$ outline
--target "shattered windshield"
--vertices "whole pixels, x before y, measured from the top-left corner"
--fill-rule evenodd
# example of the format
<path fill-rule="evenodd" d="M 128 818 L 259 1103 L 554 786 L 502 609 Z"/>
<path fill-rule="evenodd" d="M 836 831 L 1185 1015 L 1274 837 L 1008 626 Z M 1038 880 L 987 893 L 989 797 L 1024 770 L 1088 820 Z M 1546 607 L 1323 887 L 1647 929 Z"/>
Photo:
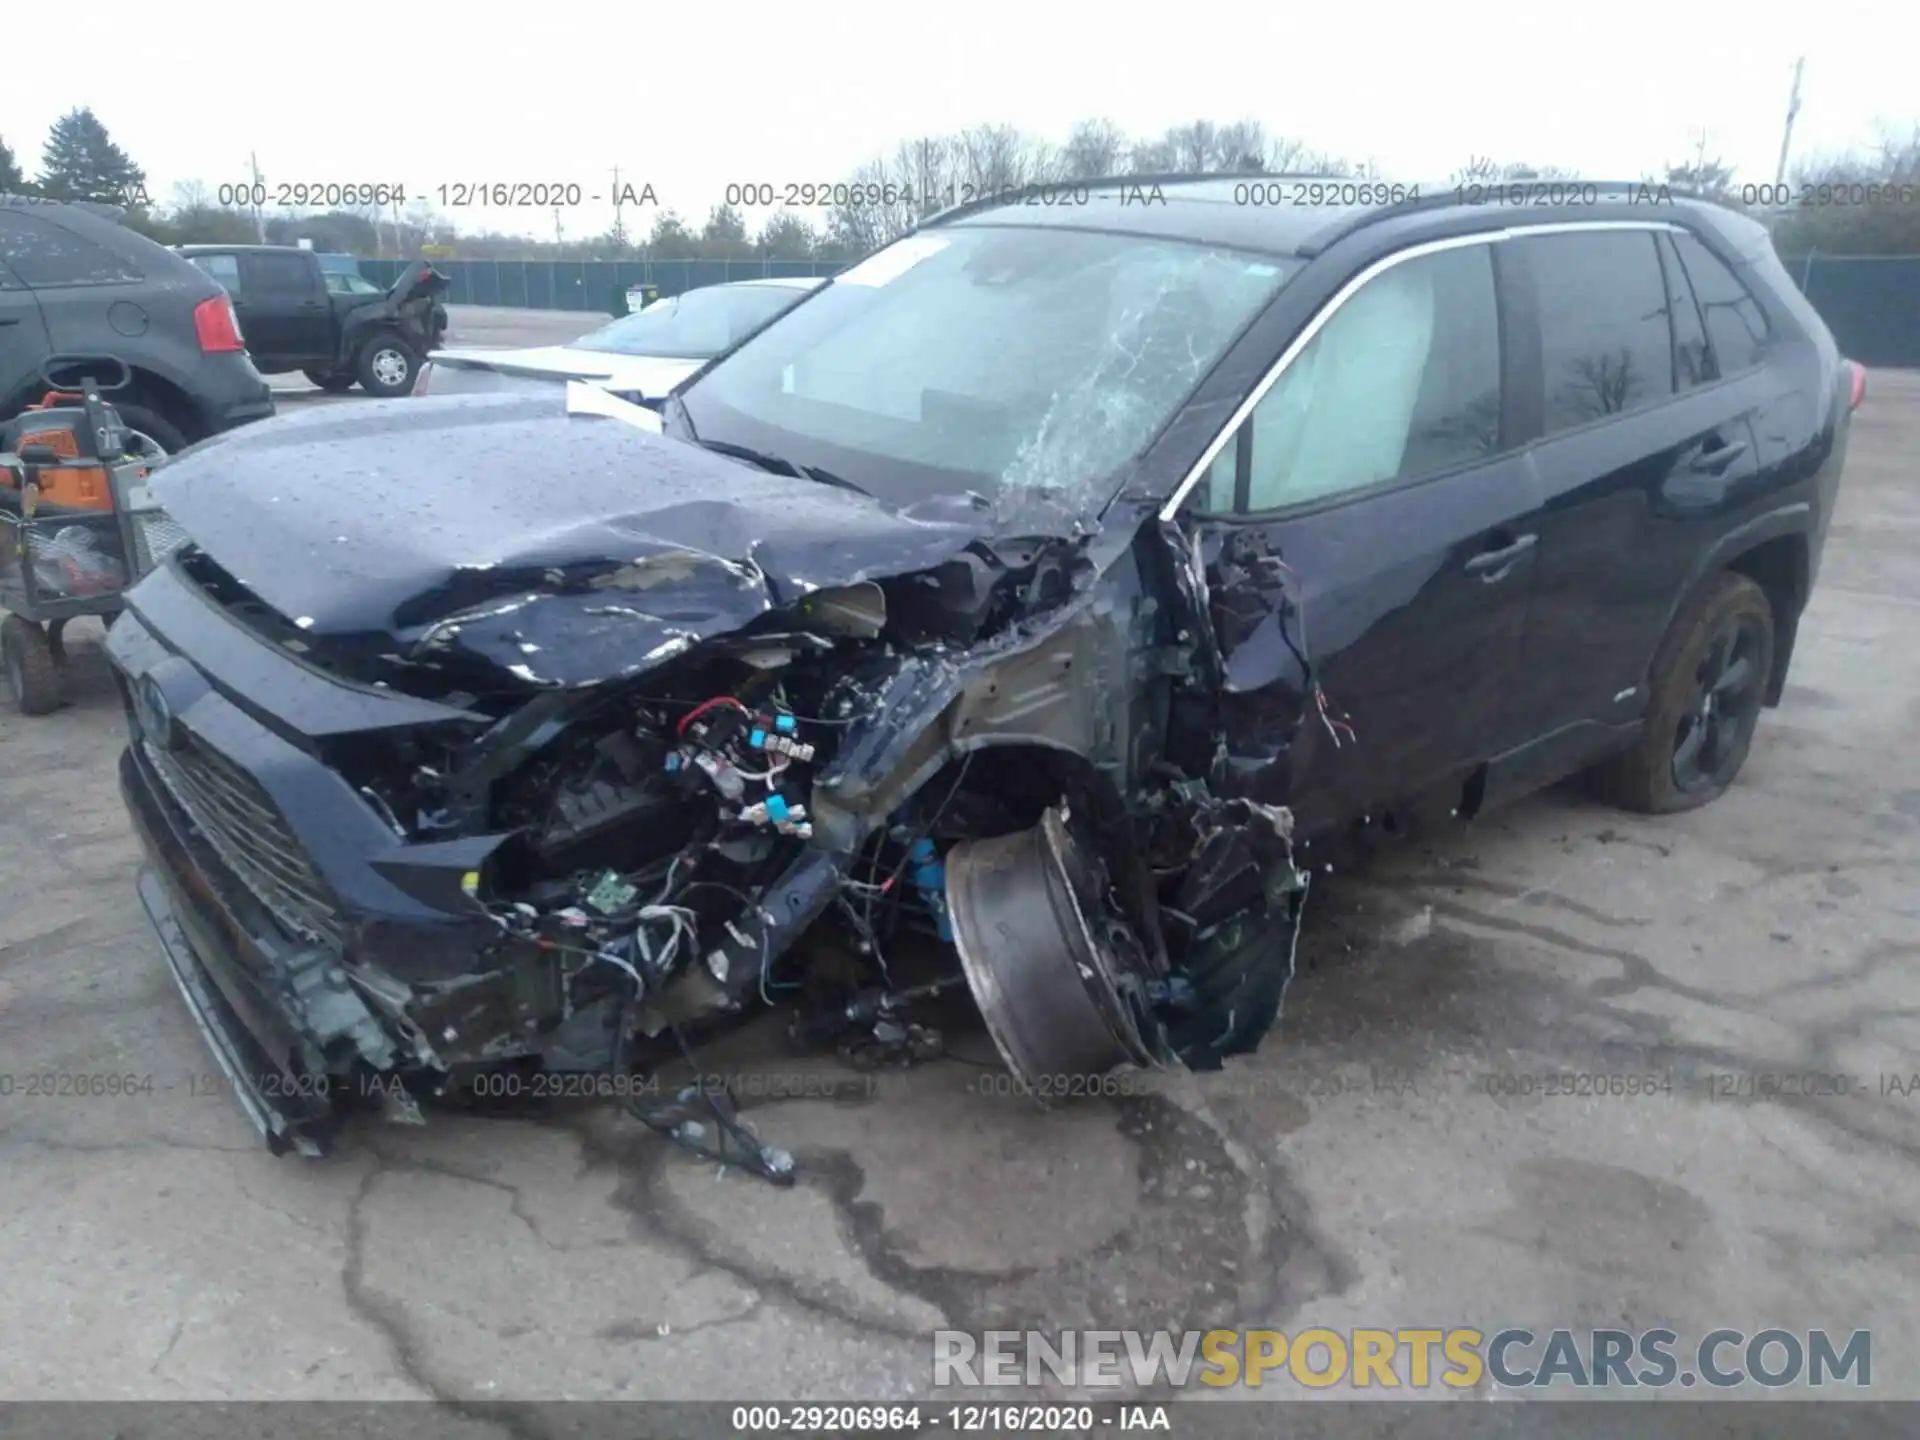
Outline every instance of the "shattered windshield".
<path fill-rule="evenodd" d="M 909 236 L 842 274 L 815 301 L 762 333 L 683 392 L 686 415 L 701 439 L 743 444 L 825 468 L 898 505 L 972 489 L 1000 502 L 1044 498 L 1074 510 L 1106 498 L 1105 482 L 1155 436 L 1240 331 L 1296 268 L 1295 262 L 1158 238 L 1044 228 L 959 227 Z"/>
<path fill-rule="evenodd" d="M 572 348 L 627 355 L 684 359 L 707 359 L 722 352 L 784 310 L 799 302 L 807 292 L 803 287 L 739 284 L 706 287 L 657 301 L 640 312 L 622 318 L 571 343 Z"/>

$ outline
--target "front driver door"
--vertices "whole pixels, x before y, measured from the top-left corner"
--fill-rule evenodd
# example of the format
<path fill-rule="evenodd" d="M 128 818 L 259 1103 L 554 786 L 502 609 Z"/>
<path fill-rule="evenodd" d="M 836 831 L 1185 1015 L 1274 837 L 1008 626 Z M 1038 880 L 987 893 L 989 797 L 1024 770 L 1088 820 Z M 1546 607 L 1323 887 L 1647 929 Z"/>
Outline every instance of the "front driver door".
<path fill-rule="evenodd" d="M 1474 240 L 1415 248 L 1388 264 L 1332 311 L 1219 454 L 1191 497 L 1226 669 L 1223 724 L 1239 787 L 1269 802 L 1286 803 L 1307 834 L 1457 781 L 1518 739 L 1508 701 L 1518 674 L 1541 493 L 1528 455 L 1506 444 L 1501 313 L 1496 301 L 1496 243 Z"/>
<path fill-rule="evenodd" d="M 317 264 L 305 252 L 266 250 L 240 251 L 241 297 L 237 302 L 249 350 L 271 367 L 294 368 L 328 364 L 333 360 L 335 326 L 329 297 L 321 286 Z"/>

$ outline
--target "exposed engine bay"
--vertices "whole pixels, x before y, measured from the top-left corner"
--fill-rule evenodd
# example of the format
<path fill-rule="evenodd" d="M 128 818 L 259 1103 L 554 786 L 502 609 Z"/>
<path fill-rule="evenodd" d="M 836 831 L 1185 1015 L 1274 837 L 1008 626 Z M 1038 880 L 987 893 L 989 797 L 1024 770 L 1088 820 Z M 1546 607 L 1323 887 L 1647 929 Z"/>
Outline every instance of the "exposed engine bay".
<path fill-rule="evenodd" d="M 454 508 L 445 533 L 397 532 L 350 495 L 310 491 L 298 514 L 344 558 L 326 572 L 258 552 L 270 490 L 235 463 L 200 470 L 167 501 L 195 538 L 111 648 L 132 693 L 181 668 L 140 626 L 180 626 L 196 604 L 294 656 L 323 719 L 290 759 L 312 799 L 300 812 L 345 921 L 303 922 L 303 896 L 277 883 L 284 850 L 247 869 L 247 837 L 228 835 L 221 857 L 307 948 L 274 961 L 299 1038 L 294 1068 L 396 1081 L 408 1096 L 443 1094 L 503 1069 L 619 1077 L 699 1065 L 697 1046 L 723 1024 L 771 1006 L 788 1013 L 791 1040 L 862 1067 L 916 1064 L 944 1051 L 935 1009 L 966 992 L 1016 1082 L 1039 1101 L 1122 1067 L 1212 1066 L 1257 1044 L 1280 1011 L 1306 888 L 1287 809 L 1263 800 L 1272 754 L 1229 754 L 1216 609 L 1196 537 L 1152 518 L 1036 536 L 1000 533 L 966 500 L 926 516 L 887 510 L 807 478 L 761 474 L 687 446 L 615 428 L 611 443 L 635 448 L 595 495 L 589 470 L 564 495 L 596 519 L 527 542 Z M 690 1147 L 783 1181 L 792 1161 L 752 1136 L 710 1085 L 667 1094 L 620 1091 L 638 1118 Z M 192 821 L 222 849 L 206 775 L 231 783 L 235 761 L 164 756 L 150 739 L 141 751 Z M 448 475 L 476 474 L 452 428 L 430 437 Z M 205 684 L 184 673 L 170 706 L 189 715 Z M 627 516 L 596 518 L 634 499 L 633 471 L 654 475 Z M 246 545 L 261 557 L 243 576 L 222 559 Z M 406 418 L 312 424 L 391 429 Z M 210 732 L 245 739 L 238 715 Z"/>
<path fill-rule="evenodd" d="M 1120 695 L 1088 695 L 1070 679 L 1076 662 L 1106 671 L 1156 606 L 1072 608 L 1076 547 L 1038 544 L 1008 552 L 979 545 L 932 573 L 820 592 L 742 632 L 704 643 L 633 682 L 543 705 L 522 762 L 494 786 L 484 820 L 457 769 L 387 803 L 394 814 L 461 832 L 481 828 L 511 836 L 461 886 L 500 929 L 494 977 L 522 971 L 523 1052 L 549 1067 L 624 1070 L 667 1039 L 666 1057 L 691 1056 L 686 1033 L 759 1002 L 791 1008 L 793 1038 L 864 1066 L 915 1063 L 941 1054 L 940 1032 L 915 1020 L 916 1003 L 966 985 L 1007 1065 L 1036 1098 L 1069 1093 L 1065 1080 L 1126 1066 L 1209 1065 L 1256 1042 L 1278 1009 L 1305 880 L 1293 864 L 1286 811 L 1219 797 L 1162 759 L 1130 802 L 1087 752 L 1159 734 L 1151 691 L 1134 698 L 1139 716 L 1101 715 Z M 715 1153 L 783 1178 L 781 1157 L 690 1117 L 684 1103 L 666 1105 L 658 1127 L 684 1140 L 717 1135 Z M 998 664 L 968 651 L 997 634 Z M 504 1034 L 484 1058 L 503 1059 Z M 1075 748 L 1049 748 L 1080 730 Z"/>

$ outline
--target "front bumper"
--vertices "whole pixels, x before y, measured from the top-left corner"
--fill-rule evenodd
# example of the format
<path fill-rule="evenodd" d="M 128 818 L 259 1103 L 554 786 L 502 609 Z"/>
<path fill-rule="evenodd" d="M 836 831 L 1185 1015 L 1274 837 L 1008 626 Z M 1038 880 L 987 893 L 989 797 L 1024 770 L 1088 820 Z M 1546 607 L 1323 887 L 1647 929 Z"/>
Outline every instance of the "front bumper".
<path fill-rule="evenodd" d="M 313 736 L 431 720 L 433 706 L 344 689 L 282 658 L 206 603 L 167 566 L 130 591 L 130 608 L 110 631 L 107 646 L 127 713 L 131 742 L 119 761 L 122 795 L 150 861 L 140 893 L 180 988 L 241 1105 L 277 1150 L 318 1147 L 346 1089 L 373 1074 L 445 1072 L 489 1046 L 502 1059 L 501 1031 L 524 1033 L 527 1014 L 501 1014 L 525 994 L 522 973 L 487 969 L 480 956 L 499 930 L 461 904 L 457 876 L 484 854 L 487 840 L 414 846 L 400 842 L 351 786 L 309 750 Z M 421 892 L 453 897 L 432 904 Z"/>
<path fill-rule="evenodd" d="M 173 978 L 236 1101 L 274 1153 L 321 1154 L 333 1114 L 330 1077 L 302 1074 L 290 1061 L 302 1049 L 300 1039 L 263 977 L 270 972 L 270 961 L 220 896 L 184 818 L 171 816 L 156 780 L 130 745 L 119 762 L 122 795 L 145 848 L 155 862 L 142 869 L 137 884 L 139 898 L 158 939 Z"/>

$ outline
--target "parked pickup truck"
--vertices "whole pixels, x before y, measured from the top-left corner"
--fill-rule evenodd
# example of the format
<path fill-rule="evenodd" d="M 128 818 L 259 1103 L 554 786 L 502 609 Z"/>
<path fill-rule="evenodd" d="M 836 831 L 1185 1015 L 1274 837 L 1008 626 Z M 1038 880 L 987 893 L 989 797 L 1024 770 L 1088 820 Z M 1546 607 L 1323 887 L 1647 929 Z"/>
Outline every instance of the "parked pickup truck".
<path fill-rule="evenodd" d="M 235 245 L 186 245 L 179 252 L 230 292 L 253 364 L 266 374 L 300 371 L 323 390 L 340 394 L 357 382 L 370 394 L 381 397 L 405 396 L 412 391 L 423 354 L 439 345 L 447 324 L 447 311 L 437 298 L 447 287 L 447 278 L 424 261 L 409 267 L 389 290 L 330 285 L 319 254 L 295 247 Z"/>

